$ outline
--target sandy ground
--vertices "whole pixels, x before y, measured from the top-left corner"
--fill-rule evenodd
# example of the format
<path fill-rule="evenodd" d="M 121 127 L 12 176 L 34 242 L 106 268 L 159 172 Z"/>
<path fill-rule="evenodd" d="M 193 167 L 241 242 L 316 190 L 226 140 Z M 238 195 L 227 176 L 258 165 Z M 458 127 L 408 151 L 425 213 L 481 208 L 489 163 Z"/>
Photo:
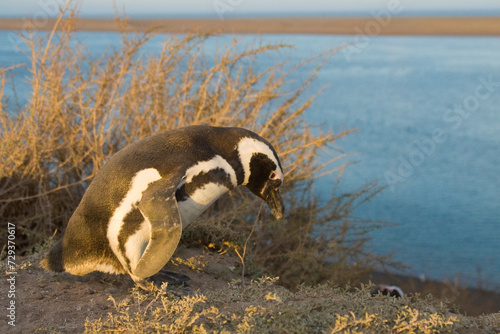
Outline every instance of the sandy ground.
<path fill-rule="evenodd" d="M 79 333 L 84 331 L 86 320 L 106 319 L 108 314 L 117 312 L 111 297 L 118 303 L 131 298 L 131 291 L 134 287 L 133 281 L 126 275 L 117 276 L 100 273 L 94 273 L 79 277 L 63 273 L 47 272 L 38 265 L 42 255 L 33 255 L 17 261 L 18 264 L 25 263 L 16 276 L 15 290 L 16 296 L 16 324 L 15 328 L 8 325 L 5 319 L 0 320 L 0 333 L 28 333 L 32 332 L 43 333 Z M 375 283 L 398 284 L 408 296 L 416 292 L 423 296 L 432 293 L 435 297 L 445 299 L 454 303 L 464 313 L 470 316 L 498 312 L 500 308 L 500 294 L 457 287 L 452 284 L 429 281 L 425 283 L 409 277 L 373 274 L 370 280 Z M 191 278 L 190 287 L 174 290 L 194 293 L 217 289 L 229 289 L 231 280 L 242 279 L 235 269 L 241 265 L 239 260 L 226 254 L 219 254 L 203 248 L 186 248 L 176 252 L 174 257 L 186 260 L 192 258 L 201 259 L 206 265 L 207 270 L 195 270 L 183 264 L 167 264 L 167 269 L 187 275 Z M 0 293 L 0 307 L 5 311 L 10 301 L 6 293 Z"/>
<path fill-rule="evenodd" d="M 303 34 L 380 35 L 455 35 L 478 36 L 500 36 L 500 17 L 454 17 L 450 18 L 430 17 L 412 17 L 400 18 L 385 16 L 386 17 L 350 18 L 267 18 L 213 19 L 129 19 L 126 31 L 146 31 L 154 27 L 158 28 L 160 32 L 179 33 L 194 32 L 227 33 L 233 34 L 246 33 Z M 0 30 L 25 30 L 29 28 L 44 30 L 52 29 L 54 20 L 41 17 L 36 20 L 9 18 L 0 18 Z M 102 19 L 78 18 L 77 30 L 92 31 L 115 31 L 119 29 L 115 19 Z"/>
<path fill-rule="evenodd" d="M 55 332 L 68 333 L 80 333 L 84 331 L 86 319 L 93 320 L 101 318 L 105 319 L 109 313 L 116 313 L 114 302 L 108 297 L 113 297 L 117 303 L 131 297 L 130 290 L 134 288 L 134 283 L 128 275 L 110 275 L 96 272 L 83 276 L 73 276 L 69 274 L 48 272 L 41 268 L 39 264 L 40 256 L 34 256 L 23 259 L 32 263 L 25 268 L 17 271 L 15 288 L 16 292 L 16 318 L 15 327 L 10 326 L 4 318 L 9 301 L 6 293 L 2 292 L 0 296 L 0 307 L 4 311 L 0 325 L 0 333 L 51 333 Z M 176 253 L 176 257 L 187 259 L 192 257 L 201 258 L 209 264 L 212 272 L 221 272 L 223 277 L 191 269 L 184 264 L 173 265 L 170 261 L 166 269 L 190 276 L 190 288 L 178 288 L 171 291 L 186 292 L 205 291 L 209 289 L 228 289 L 230 280 L 242 278 L 231 270 L 240 265 L 237 260 L 227 255 L 220 255 L 201 248 L 195 249 L 184 249 Z M 2 275 L 2 281 L 6 276 Z"/>

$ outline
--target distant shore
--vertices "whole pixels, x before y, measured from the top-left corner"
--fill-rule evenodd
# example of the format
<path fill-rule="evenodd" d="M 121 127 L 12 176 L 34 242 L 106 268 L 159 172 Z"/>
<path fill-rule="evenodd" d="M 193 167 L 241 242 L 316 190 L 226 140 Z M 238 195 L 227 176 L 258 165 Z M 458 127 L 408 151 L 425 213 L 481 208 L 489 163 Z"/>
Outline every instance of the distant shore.
<path fill-rule="evenodd" d="M 360 18 L 328 18 L 300 17 L 298 18 L 250 18 L 204 19 L 200 18 L 192 19 L 128 19 L 126 31 L 144 32 L 156 27 L 158 32 L 173 33 L 182 33 L 193 32 L 239 34 L 320 34 L 343 35 L 411 35 L 460 36 L 500 36 L 500 17 L 389 17 L 376 18 L 372 17 Z M 26 30 L 30 28 L 34 30 L 50 30 L 54 25 L 55 19 L 39 18 L 33 21 L 25 18 L 0 18 L 0 30 Z M 79 18 L 77 22 L 76 30 L 83 31 L 119 31 L 120 29 L 115 19 Z"/>

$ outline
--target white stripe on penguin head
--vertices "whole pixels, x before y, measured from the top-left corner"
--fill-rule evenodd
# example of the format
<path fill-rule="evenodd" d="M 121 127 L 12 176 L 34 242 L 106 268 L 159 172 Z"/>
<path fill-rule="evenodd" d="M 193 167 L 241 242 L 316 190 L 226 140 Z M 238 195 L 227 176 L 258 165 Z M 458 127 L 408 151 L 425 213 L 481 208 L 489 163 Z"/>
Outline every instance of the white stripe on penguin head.
<path fill-rule="evenodd" d="M 244 170 L 244 180 L 243 185 L 248 184 L 250 176 L 250 163 L 252 158 L 255 153 L 261 153 L 266 155 L 272 161 L 276 164 L 277 170 L 280 174 L 281 179 L 283 182 L 283 174 L 279 166 L 280 166 L 273 152 L 267 144 L 254 138 L 249 137 L 245 137 L 240 140 L 237 146 L 238 153 Z"/>

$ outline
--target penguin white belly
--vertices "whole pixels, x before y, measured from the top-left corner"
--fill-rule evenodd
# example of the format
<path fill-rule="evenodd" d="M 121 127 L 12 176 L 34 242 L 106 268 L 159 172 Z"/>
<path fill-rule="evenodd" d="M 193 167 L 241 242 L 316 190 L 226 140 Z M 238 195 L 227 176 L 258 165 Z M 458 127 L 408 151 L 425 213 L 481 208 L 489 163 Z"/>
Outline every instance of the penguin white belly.
<path fill-rule="evenodd" d="M 178 204 L 180 214 L 183 228 L 184 228 L 203 213 L 212 203 L 225 193 L 229 191 L 230 189 L 222 185 L 215 183 L 206 183 L 203 187 L 199 188 L 191 195 L 187 199 L 183 201 L 179 201 Z"/>

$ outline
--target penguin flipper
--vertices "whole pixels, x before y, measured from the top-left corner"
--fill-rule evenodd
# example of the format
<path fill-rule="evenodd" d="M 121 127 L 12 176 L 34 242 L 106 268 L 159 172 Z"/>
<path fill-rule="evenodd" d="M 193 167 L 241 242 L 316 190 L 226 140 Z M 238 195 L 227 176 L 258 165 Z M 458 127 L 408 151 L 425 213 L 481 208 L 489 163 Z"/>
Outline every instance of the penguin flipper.
<path fill-rule="evenodd" d="M 155 182 L 151 183 L 143 193 L 142 197 L 138 205 L 139 210 L 148 221 L 151 227 L 151 236 L 149 242 L 137 264 L 132 270 L 132 277 L 137 283 L 159 272 L 171 257 L 176 249 L 182 233 L 182 225 L 181 218 L 175 196 L 175 192 L 178 182 L 163 178 Z"/>

